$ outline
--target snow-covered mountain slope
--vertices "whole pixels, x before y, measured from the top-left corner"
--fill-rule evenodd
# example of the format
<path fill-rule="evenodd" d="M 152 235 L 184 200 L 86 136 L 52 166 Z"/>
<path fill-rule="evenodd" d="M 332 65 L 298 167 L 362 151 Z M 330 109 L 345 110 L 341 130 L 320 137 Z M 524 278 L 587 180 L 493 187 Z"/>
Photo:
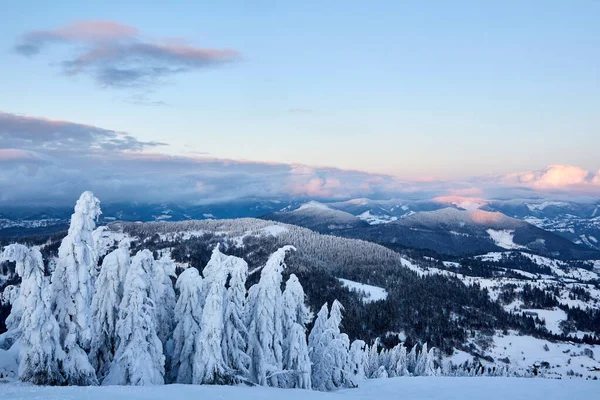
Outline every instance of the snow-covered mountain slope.
<path fill-rule="evenodd" d="M 342 211 L 336 210 L 322 203 L 311 201 L 304 204 L 292 211 L 277 212 L 268 214 L 262 217 L 264 219 L 282 222 L 301 226 L 321 232 L 326 232 L 338 230 L 356 228 L 369 225 L 368 224 L 352 214 Z"/>
<path fill-rule="evenodd" d="M 571 259 L 592 259 L 600 257 L 600 253 L 575 244 L 564 238 L 520 220 L 509 217 L 501 213 L 478 210 L 467 211 L 454 208 L 446 208 L 434 211 L 415 213 L 393 222 L 366 227 L 343 230 L 330 233 L 367 240 L 387 245 L 413 248 L 428 249 L 438 253 L 458 256 L 479 254 L 506 249 L 523 249 L 554 258 Z"/>
<path fill-rule="evenodd" d="M 582 380 L 551 380 L 490 377 L 470 378 L 466 377 L 460 378 L 434 377 L 410 378 L 374 379 L 360 382 L 358 388 L 337 390 L 333 392 L 322 392 L 297 389 L 281 389 L 265 387 L 198 385 L 130 386 L 68 387 L 39 387 L 13 382 L 0 385 L 0 397 L 4 400 L 23 400 L 46 399 L 77 400 L 84 398 L 88 400 L 120 399 L 144 400 L 201 399 L 209 400 L 222 399 L 275 400 L 283 398 L 291 400 L 304 400 L 307 396 L 321 400 L 362 400 L 375 398 L 385 400 L 397 399 L 400 393 L 403 398 L 414 400 L 438 400 L 454 398 L 465 400 L 505 400 L 529 400 L 533 399 L 556 400 L 572 399 L 589 400 L 596 398 L 598 390 L 598 382 Z"/>

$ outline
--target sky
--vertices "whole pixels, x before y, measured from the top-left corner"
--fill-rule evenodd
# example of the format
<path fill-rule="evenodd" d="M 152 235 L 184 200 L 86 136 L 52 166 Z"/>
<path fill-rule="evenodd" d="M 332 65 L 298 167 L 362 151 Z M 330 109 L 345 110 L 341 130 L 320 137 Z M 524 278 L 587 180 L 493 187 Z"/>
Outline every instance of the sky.
<path fill-rule="evenodd" d="M 506 188 L 519 189 L 516 194 L 554 192 L 600 196 L 600 0 L 459 1 L 223 1 L 219 2 L 27 1 L 0 0 L 0 203 L 70 201 L 78 191 L 94 188 L 109 199 L 187 200 L 232 198 L 241 196 L 388 197 L 420 192 L 427 194 L 469 193 L 484 196 L 507 195 Z"/>

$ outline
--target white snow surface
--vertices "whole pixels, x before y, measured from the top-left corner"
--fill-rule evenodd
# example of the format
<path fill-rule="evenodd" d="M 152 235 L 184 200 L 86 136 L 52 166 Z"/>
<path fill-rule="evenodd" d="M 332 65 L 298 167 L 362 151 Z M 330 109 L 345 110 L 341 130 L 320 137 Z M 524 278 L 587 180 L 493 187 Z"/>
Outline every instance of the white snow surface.
<path fill-rule="evenodd" d="M 383 288 L 340 278 L 337 279 L 347 288 L 353 291 L 360 293 L 365 293 L 362 299 L 363 303 L 368 303 L 386 299 L 388 294 L 386 290 Z"/>
<path fill-rule="evenodd" d="M 514 243 L 513 237 L 514 238 L 514 230 L 500 230 L 488 229 L 487 232 L 497 246 L 507 249 L 518 249 L 525 247 Z"/>
<path fill-rule="evenodd" d="M 288 230 L 285 226 L 279 225 L 270 225 L 261 229 L 261 231 L 268 235 L 277 236 L 282 233 L 287 232 Z"/>
<path fill-rule="evenodd" d="M 326 210 L 331 210 L 331 208 L 324 204 L 316 201 L 310 201 L 300 206 L 297 210 L 313 209 Z"/>
<path fill-rule="evenodd" d="M 371 225 L 375 225 L 387 223 L 394 221 L 398 219 L 396 216 L 378 215 L 371 214 L 371 212 L 370 211 L 366 211 L 356 217 L 366 222 Z"/>
<path fill-rule="evenodd" d="M 196 385 L 171 385 L 142 387 L 126 386 L 70 387 L 40 387 L 17 383 L 0 384 L 0 397 L 4 400 L 31 400 L 35 399 L 56 400 L 101 400 L 110 399 L 149 400 L 200 399 L 206 400 L 227 399 L 266 400 L 304 400 L 308 398 L 330 400 L 408 399 L 413 400 L 480 399 L 491 400 L 529 400 L 534 399 L 555 400 L 574 399 L 583 400 L 596 398 L 599 386 L 598 381 L 572 380 L 560 380 L 482 377 L 473 378 L 431 377 L 407 378 L 376 379 L 360 382 L 357 389 L 343 389 L 331 392 L 310 391 L 299 389 L 281 389 L 265 387 Z"/>

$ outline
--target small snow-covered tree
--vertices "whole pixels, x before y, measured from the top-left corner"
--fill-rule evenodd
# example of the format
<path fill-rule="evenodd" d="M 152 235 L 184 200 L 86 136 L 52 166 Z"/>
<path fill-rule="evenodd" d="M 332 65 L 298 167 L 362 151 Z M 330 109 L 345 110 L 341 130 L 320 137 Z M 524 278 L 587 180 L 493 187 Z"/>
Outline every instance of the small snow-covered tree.
<path fill-rule="evenodd" d="M 376 338 L 374 342 L 371 346 L 368 353 L 368 358 L 366 371 L 366 375 L 368 379 L 376 378 L 378 373 L 379 368 L 381 364 L 381 360 L 379 348 L 380 346 L 380 338 Z"/>
<path fill-rule="evenodd" d="M 92 334 L 92 328 L 91 304 L 93 292 L 93 282 L 96 275 L 98 258 L 95 249 L 95 244 L 92 233 L 95 227 L 95 221 L 101 213 L 98 199 L 90 192 L 84 192 L 76 203 L 67 236 L 63 239 L 58 252 L 58 260 L 52 276 L 52 289 L 55 305 L 55 313 L 60 329 L 61 344 L 66 353 L 62 365 L 62 371 L 67 383 L 71 385 L 93 385 L 97 384 L 95 371 L 88 358 L 86 352 L 90 349 Z"/>
<path fill-rule="evenodd" d="M 410 373 L 411 374 L 416 376 L 415 371 L 417 367 L 417 344 L 415 344 L 412 348 L 407 357 L 407 368 Z"/>
<path fill-rule="evenodd" d="M 199 334 L 201 330 L 201 324 L 203 304 L 203 279 L 195 268 L 188 268 L 181 273 L 176 283 L 176 287 L 179 292 L 179 297 L 176 304 L 175 311 L 175 320 L 176 324 L 173 335 L 174 350 L 171 360 L 171 380 L 177 383 L 192 384 L 195 367 L 194 361 L 196 352 L 196 338 Z"/>
<path fill-rule="evenodd" d="M 395 363 L 394 368 L 394 376 L 405 376 L 409 375 L 408 366 L 408 360 L 407 356 L 406 347 L 402 344 L 398 344 L 395 348 L 396 357 L 394 359 Z"/>
<path fill-rule="evenodd" d="M 433 346 L 427 353 L 427 355 L 425 361 L 425 365 L 423 371 L 423 376 L 437 376 L 441 374 L 438 371 L 435 366 L 435 360 L 436 356 L 435 355 L 436 350 Z"/>
<path fill-rule="evenodd" d="M 218 244 L 214 249 L 210 259 L 203 271 L 205 295 L 201 321 L 201 331 L 197 337 L 195 363 L 197 367 L 194 371 L 193 382 L 200 384 L 223 384 L 229 382 L 230 374 L 225 363 L 223 355 L 222 343 L 224 335 L 224 323 L 226 286 L 225 286 L 228 274 L 228 256 L 221 253 Z"/>
<path fill-rule="evenodd" d="M 105 256 L 100 272 L 96 281 L 96 290 L 92 302 L 93 337 L 90 355 L 90 359 L 97 372 L 100 381 L 105 376 L 113 359 L 117 344 L 116 327 L 119 309 L 123 295 L 123 284 L 125 276 L 130 264 L 129 241 L 123 241 L 118 248 Z"/>
<path fill-rule="evenodd" d="M 149 250 L 142 250 L 134 256 L 126 275 L 123 292 L 123 297 L 119 310 L 119 317 L 116 327 L 118 338 L 118 345 L 108 373 L 103 382 L 106 385 L 148 385 L 164 383 L 164 367 L 165 359 L 161 342 L 157 335 L 155 308 L 152 280 L 153 264 L 154 260 L 152 254 Z"/>
<path fill-rule="evenodd" d="M 1 334 L 0 335 L 0 349 L 7 350 L 11 348 L 18 340 L 21 334 L 19 326 L 21 317 L 21 309 L 19 297 L 20 291 L 20 285 L 9 285 L 4 288 L 3 293 L 0 293 L 0 305 L 11 305 L 11 310 L 5 321 L 5 324 L 7 331 Z"/>
<path fill-rule="evenodd" d="M 309 309 L 305 304 L 305 296 L 303 288 L 295 274 L 291 274 L 287 282 L 283 295 L 283 328 L 284 332 L 283 345 L 283 367 L 287 374 L 283 376 L 286 380 L 286 387 L 309 389 L 311 388 L 311 365 L 306 336 L 306 326 L 312 319 L 312 314 Z"/>
<path fill-rule="evenodd" d="M 358 383 L 366 378 L 365 371 L 365 366 L 368 361 L 368 352 L 367 354 L 368 347 L 364 341 L 360 340 L 356 340 L 351 343 L 347 361 L 347 368 L 349 379 L 355 388 L 358 384 Z"/>
<path fill-rule="evenodd" d="M 425 375 L 427 365 L 428 353 L 427 343 L 423 344 L 423 345 L 418 357 L 414 373 L 415 376 L 421 376 Z"/>
<path fill-rule="evenodd" d="M 21 317 L 19 323 L 21 333 L 20 342 L 20 349 L 19 380 L 39 385 L 61 385 L 64 381 L 59 366 L 65 356 L 60 344 L 58 324 L 52 311 L 47 279 L 44 276 L 44 266 L 41 253 L 36 249 L 30 249 L 23 245 L 13 244 L 4 249 L 2 258 L 16 262 L 16 272 L 22 279 L 19 297 L 19 301 Z"/>
<path fill-rule="evenodd" d="M 171 279 L 172 277 L 176 277 L 175 270 L 175 262 L 168 256 L 164 256 L 153 263 L 152 280 L 154 287 L 156 310 L 158 336 L 165 348 L 168 340 L 172 334 L 174 326 L 174 312 L 176 301 L 175 293 Z"/>
<path fill-rule="evenodd" d="M 286 252 L 290 250 L 295 250 L 294 246 L 284 246 L 270 256 L 262 270 L 260 281 L 249 289 L 246 319 L 249 328 L 248 353 L 251 359 L 250 377 L 253 382 L 260 385 L 266 385 L 278 387 L 285 383 L 280 377 L 283 369 L 283 357 L 282 344 L 283 340 L 282 311 L 282 294 L 281 290 L 282 274 L 285 267 L 284 260 Z"/>
<path fill-rule="evenodd" d="M 230 265 L 228 266 L 229 274 L 229 286 L 226 294 L 224 324 L 224 333 L 222 346 L 225 365 L 233 373 L 235 381 L 241 381 L 247 379 L 249 375 L 250 358 L 246 353 L 247 345 L 248 331 L 244 321 L 244 313 L 246 298 L 246 289 L 245 285 L 248 274 L 248 265 L 242 258 L 232 257 Z"/>
<path fill-rule="evenodd" d="M 342 318 L 342 312 L 343 308 L 339 302 L 335 299 L 329 313 L 329 317 L 324 325 L 325 328 L 319 338 L 314 336 L 311 345 L 311 359 L 313 363 L 312 380 L 312 385 L 314 389 L 323 391 L 330 390 L 343 386 L 352 386 L 352 384 L 347 367 L 347 363 L 349 347 L 349 340 L 347 335 L 340 332 L 340 326 Z M 317 320 L 324 317 L 321 310 L 317 316 Z"/>

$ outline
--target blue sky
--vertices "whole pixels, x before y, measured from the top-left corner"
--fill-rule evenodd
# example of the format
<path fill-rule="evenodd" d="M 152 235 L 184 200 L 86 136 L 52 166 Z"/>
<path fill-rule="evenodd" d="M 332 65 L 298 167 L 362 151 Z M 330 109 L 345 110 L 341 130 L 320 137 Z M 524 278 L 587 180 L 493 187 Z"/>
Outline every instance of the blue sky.
<path fill-rule="evenodd" d="M 600 166 L 600 23 L 600 1 L 502 1 L 360 1 L 148 2 L 3 1 L 0 29 L 0 113 L 83 124 L 117 132 L 124 132 L 142 142 L 162 142 L 169 146 L 147 146 L 141 151 L 173 156 L 288 164 L 361 171 L 404 181 L 463 180 L 471 177 L 546 170 L 548 165 L 572 165 L 589 172 L 584 182 L 592 182 Z M 124 52 L 83 65 L 80 69 L 68 69 L 65 63 L 107 46 L 120 45 L 125 42 L 145 45 L 134 62 L 137 72 L 146 67 L 185 70 L 177 73 L 159 73 L 121 86 L 99 78 L 99 73 L 123 64 Z M 135 30 L 111 40 L 83 37 L 91 20 Z M 195 51 L 214 49 L 228 53 L 210 54 L 201 60 L 155 52 L 147 46 L 184 46 Z M 36 54 L 15 51 L 16 45 L 37 45 Z M 44 149 L 17 147 L 37 154 Z M 103 25 L 102 32 L 115 32 Z"/>

